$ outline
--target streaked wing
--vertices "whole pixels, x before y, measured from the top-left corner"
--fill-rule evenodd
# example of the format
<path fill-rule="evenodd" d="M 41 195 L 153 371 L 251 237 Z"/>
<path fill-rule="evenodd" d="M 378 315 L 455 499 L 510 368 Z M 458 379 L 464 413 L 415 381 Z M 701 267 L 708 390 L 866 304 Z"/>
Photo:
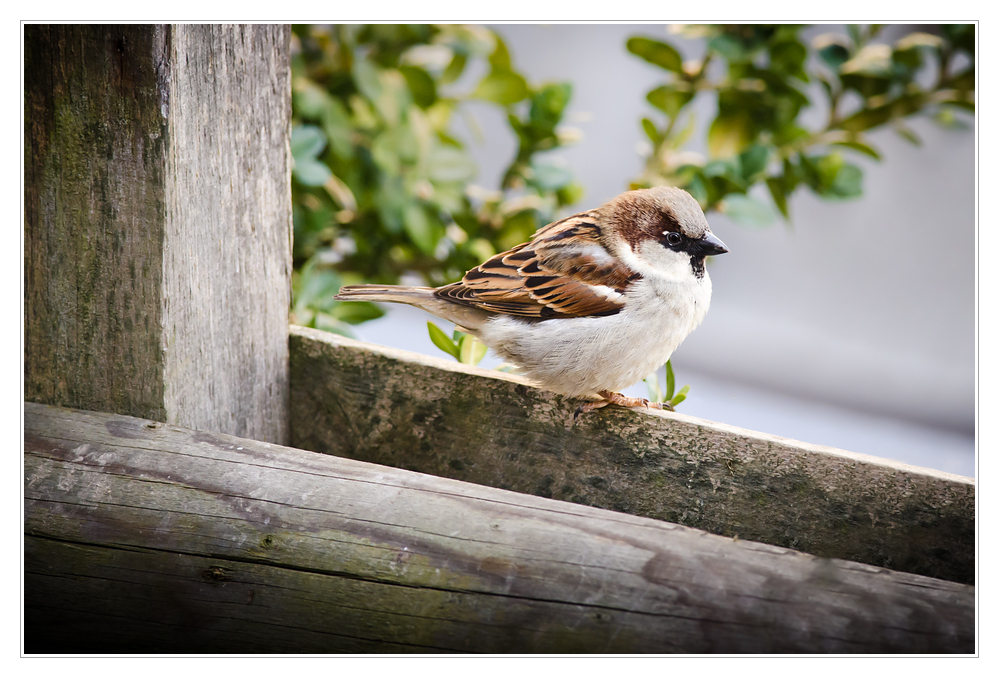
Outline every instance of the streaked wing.
<path fill-rule="evenodd" d="M 629 284 L 640 277 L 607 253 L 601 242 L 601 231 L 591 213 L 582 213 L 548 225 L 539 230 L 529 242 L 494 256 L 465 275 L 462 281 L 435 290 L 435 296 L 490 312 L 543 319 L 565 317 L 606 316 L 619 312 L 624 305 L 623 295 Z"/>

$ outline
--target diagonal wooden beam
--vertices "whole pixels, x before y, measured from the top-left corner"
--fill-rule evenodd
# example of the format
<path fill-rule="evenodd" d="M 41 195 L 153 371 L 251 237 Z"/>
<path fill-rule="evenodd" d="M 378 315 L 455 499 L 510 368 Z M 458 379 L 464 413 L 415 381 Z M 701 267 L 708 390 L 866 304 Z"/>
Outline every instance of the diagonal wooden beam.
<path fill-rule="evenodd" d="M 654 520 L 146 420 L 25 403 L 25 652 L 97 652 L 511 652 L 584 653 L 973 652 L 976 643 L 973 587 L 721 536 Z"/>

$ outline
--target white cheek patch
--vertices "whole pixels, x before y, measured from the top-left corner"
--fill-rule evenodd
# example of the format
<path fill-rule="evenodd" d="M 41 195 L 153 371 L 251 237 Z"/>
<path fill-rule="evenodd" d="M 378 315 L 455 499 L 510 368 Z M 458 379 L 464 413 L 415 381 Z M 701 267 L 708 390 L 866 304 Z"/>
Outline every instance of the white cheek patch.
<path fill-rule="evenodd" d="M 677 281 L 693 279 L 693 273 L 690 263 L 690 258 L 688 254 L 671 250 L 652 240 L 646 240 L 639 244 L 637 251 L 632 251 L 626 247 L 622 248 L 621 257 L 631 268 L 646 277 L 657 277 Z"/>

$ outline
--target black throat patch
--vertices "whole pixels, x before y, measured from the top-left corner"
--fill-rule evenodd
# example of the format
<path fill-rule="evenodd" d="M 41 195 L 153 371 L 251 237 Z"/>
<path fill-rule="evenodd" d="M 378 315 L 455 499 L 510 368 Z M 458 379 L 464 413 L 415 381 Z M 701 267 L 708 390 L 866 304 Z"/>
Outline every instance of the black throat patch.
<path fill-rule="evenodd" d="M 705 272 L 705 257 L 702 255 L 698 256 L 698 255 L 691 254 L 690 259 L 691 267 L 694 274 L 697 279 L 703 279 Z"/>

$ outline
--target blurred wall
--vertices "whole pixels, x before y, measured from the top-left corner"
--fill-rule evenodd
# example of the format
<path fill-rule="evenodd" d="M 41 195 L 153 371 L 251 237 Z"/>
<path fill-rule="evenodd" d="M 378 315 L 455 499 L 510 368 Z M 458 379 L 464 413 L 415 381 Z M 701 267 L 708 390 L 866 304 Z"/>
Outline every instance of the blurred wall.
<path fill-rule="evenodd" d="M 925 143 L 916 148 L 888 129 L 870 137 L 885 157 L 880 164 L 863 157 L 850 159 L 865 168 L 864 197 L 854 201 L 825 202 L 802 188 L 791 203 L 793 226 L 777 222 L 767 229 L 751 229 L 712 213 L 708 221 L 732 251 L 711 263 L 714 297 L 707 319 L 674 355 L 676 365 L 722 378 L 879 414 L 901 417 L 969 433 L 974 431 L 974 354 L 975 140 L 972 131 L 942 130 L 926 119 L 911 123 Z M 641 117 L 655 115 L 644 94 L 661 82 L 660 71 L 626 52 L 624 45 L 629 36 L 667 37 L 665 25 L 498 25 L 518 66 L 534 81 L 571 81 L 575 88 L 567 122 L 583 130 L 582 142 L 559 153 L 587 190 L 579 209 L 593 207 L 622 192 L 641 169 Z M 480 184 L 498 186 L 499 175 L 514 153 L 513 139 L 501 116 L 482 107 L 474 109 L 485 140 L 470 145 L 481 166 Z M 703 44 L 668 36 L 687 58 L 703 55 Z M 698 112 L 701 131 L 713 115 L 713 104 L 704 100 Z M 824 110 L 807 113 L 806 122 L 824 120 Z M 692 149 L 703 151 L 703 133 L 697 133 Z M 806 34 L 839 30 L 827 25 Z"/>

